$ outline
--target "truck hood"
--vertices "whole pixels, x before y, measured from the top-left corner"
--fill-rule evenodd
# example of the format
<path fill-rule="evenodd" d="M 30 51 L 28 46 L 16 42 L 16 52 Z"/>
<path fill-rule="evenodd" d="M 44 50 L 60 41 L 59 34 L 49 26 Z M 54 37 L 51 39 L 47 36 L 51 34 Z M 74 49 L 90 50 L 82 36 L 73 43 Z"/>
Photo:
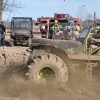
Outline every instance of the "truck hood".
<path fill-rule="evenodd" d="M 31 32 L 27 30 L 26 30 L 13 30 L 12 33 L 19 34 L 26 34 Z"/>
<path fill-rule="evenodd" d="M 78 41 L 64 40 L 58 40 L 46 39 L 40 38 L 42 39 L 37 38 L 33 38 L 32 43 L 30 47 L 30 48 L 33 47 L 40 45 L 44 45 L 53 46 L 60 49 L 63 49 L 65 52 L 75 54 L 82 54 L 84 49 L 83 50 L 83 46 L 82 43 L 78 42 Z"/>

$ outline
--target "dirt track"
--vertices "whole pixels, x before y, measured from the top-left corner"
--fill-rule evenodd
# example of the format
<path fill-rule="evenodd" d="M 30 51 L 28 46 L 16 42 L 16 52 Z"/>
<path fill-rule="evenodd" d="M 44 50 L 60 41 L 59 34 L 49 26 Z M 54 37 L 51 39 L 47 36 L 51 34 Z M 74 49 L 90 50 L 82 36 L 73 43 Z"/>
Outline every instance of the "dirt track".
<path fill-rule="evenodd" d="M 83 82 L 79 82 L 81 81 L 74 83 L 76 82 L 73 82 L 77 80 L 74 80 L 65 87 L 67 88 L 57 88 L 55 83 L 55 86 L 49 86 L 51 85 L 45 86 L 39 86 L 35 84 L 28 83 L 24 78 L 19 75 L 15 75 L 11 74 L 10 77 L 4 78 L 3 79 L 1 75 L 0 82 L 0 93 L 1 97 L 9 98 L 8 97 L 10 98 L 8 99 L 0 99 L 3 100 L 14 100 L 11 98 L 17 98 L 17 100 L 100 100 L 100 88 L 99 90 L 100 83 L 99 86 L 96 82 L 92 83 L 94 82 L 89 83 L 84 81 Z M 23 98 L 25 99 L 22 99 Z"/>
<path fill-rule="evenodd" d="M 96 81 L 90 81 L 82 80 L 84 81 L 76 80 L 74 77 L 71 81 L 69 78 L 69 81 L 65 88 L 59 88 L 59 84 L 54 84 L 54 86 L 47 85 L 45 86 L 39 86 L 36 84 L 32 83 L 28 83 L 24 76 L 23 75 L 23 71 L 24 65 L 22 66 L 15 66 L 11 65 L 11 66 L 7 68 L 4 72 L 0 74 L 0 96 L 1 96 L 0 100 L 100 100 L 100 80 Z M 13 47 L 9 47 L 9 46 L 5 48 L 6 53 L 7 52 L 24 52 L 25 54 L 27 47 L 19 46 Z M 2 51 L 1 49 L 0 53 Z M 13 73 L 12 71 L 13 68 Z"/>

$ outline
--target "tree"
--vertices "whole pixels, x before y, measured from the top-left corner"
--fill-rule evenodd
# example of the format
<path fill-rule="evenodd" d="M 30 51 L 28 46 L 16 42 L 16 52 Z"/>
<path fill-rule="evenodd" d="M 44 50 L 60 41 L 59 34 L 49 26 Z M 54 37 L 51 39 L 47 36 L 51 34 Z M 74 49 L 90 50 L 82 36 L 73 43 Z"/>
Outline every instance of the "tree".
<path fill-rule="evenodd" d="M 82 21 L 89 20 L 93 20 L 94 16 L 93 18 L 93 14 L 89 13 L 86 8 L 85 5 L 80 5 L 82 6 L 79 6 L 77 14 L 79 18 L 80 17 Z"/>
<path fill-rule="evenodd" d="M 11 12 L 16 10 L 17 9 L 21 8 L 20 4 L 16 3 L 16 1 L 14 0 L 12 0 L 12 2 L 8 0 L 0 0 L 0 22 L 2 19 L 2 14 L 5 10 L 6 13 L 6 11 L 11 13 Z M 9 17 L 10 17 L 10 16 L 9 15 Z"/>
<path fill-rule="evenodd" d="M 0 0 L 0 22 L 2 20 L 2 16 L 3 4 L 3 0 Z"/>
<path fill-rule="evenodd" d="M 85 20 L 84 19 L 84 17 L 86 14 L 85 10 L 86 11 L 85 5 L 81 5 L 80 7 L 79 5 L 77 12 L 78 10 L 77 15 L 77 16 L 81 18 L 81 21 Z"/>

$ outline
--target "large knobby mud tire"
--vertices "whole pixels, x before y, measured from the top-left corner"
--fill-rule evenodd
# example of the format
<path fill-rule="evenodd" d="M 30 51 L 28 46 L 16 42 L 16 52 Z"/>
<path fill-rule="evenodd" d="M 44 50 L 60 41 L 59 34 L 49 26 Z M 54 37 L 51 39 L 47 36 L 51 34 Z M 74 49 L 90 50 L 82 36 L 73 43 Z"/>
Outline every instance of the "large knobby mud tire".
<path fill-rule="evenodd" d="M 25 74 L 29 77 L 29 79 L 30 81 L 37 84 L 40 83 L 38 84 L 45 83 L 53 83 L 51 84 L 55 83 L 66 84 L 68 80 L 68 70 L 66 65 L 61 58 L 53 54 L 41 54 L 41 55 L 31 59 L 33 59 L 33 63 L 32 61 L 28 66 L 29 70 L 30 71 Z M 52 70 L 53 75 L 52 76 L 52 80 L 51 78 L 48 82 L 47 79 L 45 81 L 40 78 L 41 77 L 40 74 L 43 69 L 47 70 L 46 69 L 46 67 L 48 71 L 48 69 Z"/>

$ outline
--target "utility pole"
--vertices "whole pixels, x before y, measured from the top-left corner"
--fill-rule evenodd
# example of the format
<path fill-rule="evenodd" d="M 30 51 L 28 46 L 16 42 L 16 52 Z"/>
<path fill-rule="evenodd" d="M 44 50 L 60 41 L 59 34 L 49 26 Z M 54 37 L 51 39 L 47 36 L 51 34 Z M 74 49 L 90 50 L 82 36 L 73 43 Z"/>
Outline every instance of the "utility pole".
<path fill-rule="evenodd" d="M 96 12 L 94 12 L 94 24 L 96 27 Z"/>
<path fill-rule="evenodd" d="M 3 0 L 0 0 L 0 23 L 2 21 L 2 17 L 3 7 Z"/>

